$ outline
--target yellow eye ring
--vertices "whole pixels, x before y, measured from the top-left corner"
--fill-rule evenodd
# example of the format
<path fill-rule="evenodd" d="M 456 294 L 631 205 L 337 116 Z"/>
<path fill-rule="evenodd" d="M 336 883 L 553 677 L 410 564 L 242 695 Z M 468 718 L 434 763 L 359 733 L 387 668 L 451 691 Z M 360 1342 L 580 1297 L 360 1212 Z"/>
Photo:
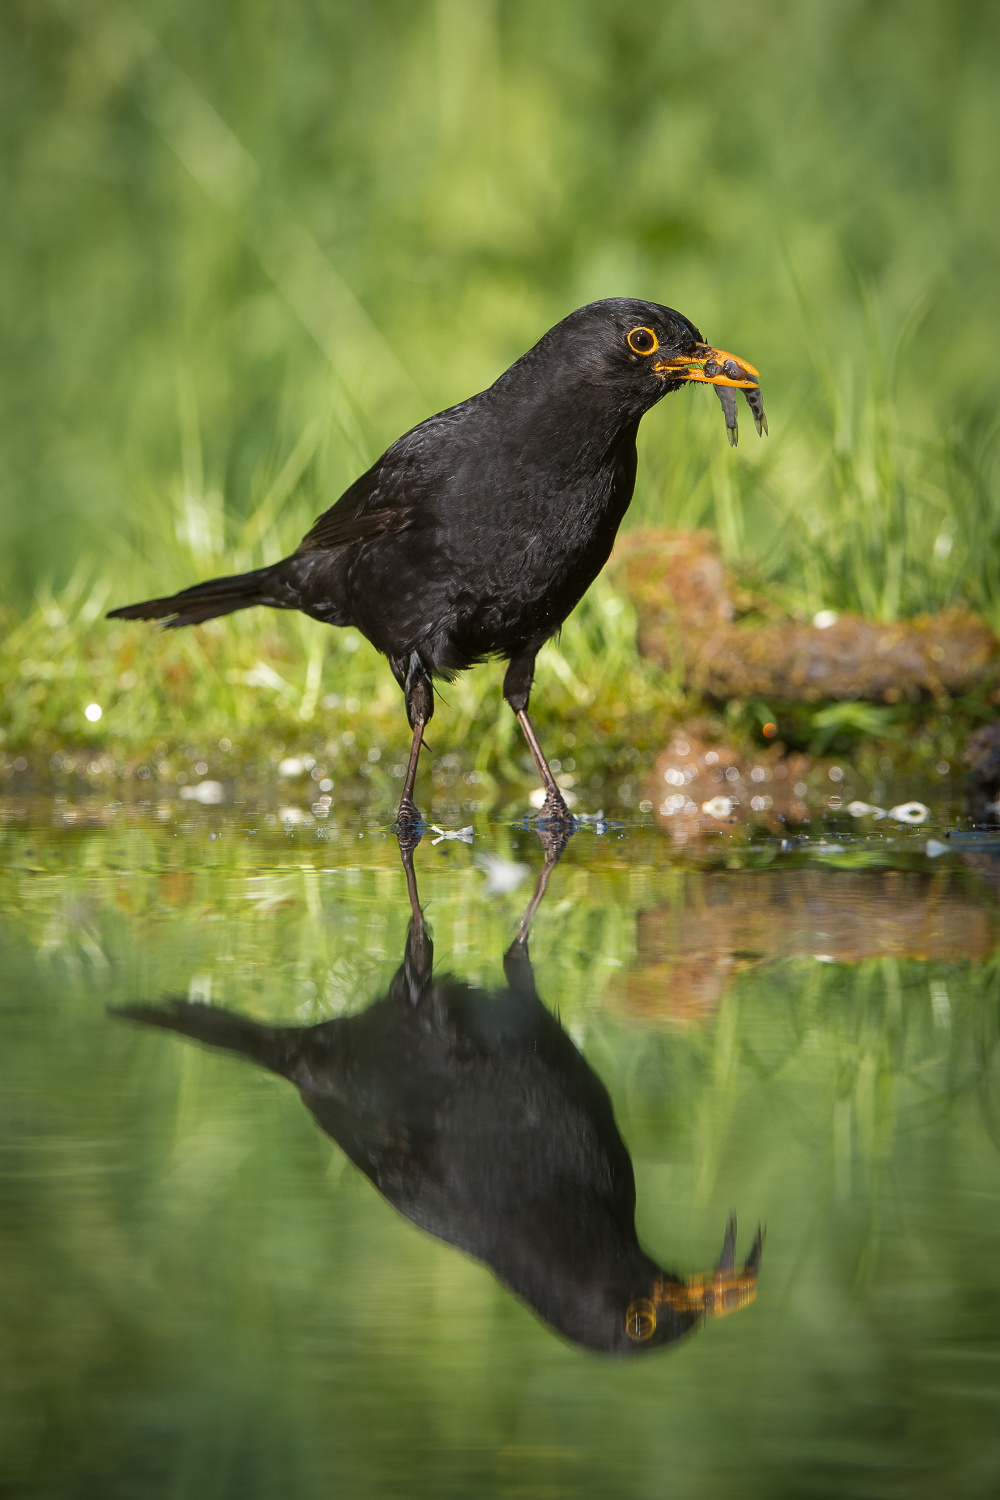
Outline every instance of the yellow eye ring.
<path fill-rule="evenodd" d="M 643 1342 L 652 1337 L 656 1327 L 656 1310 L 653 1303 L 648 1299 L 638 1299 L 630 1304 L 626 1312 L 625 1324 L 628 1337 L 634 1342 Z"/>
<path fill-rule="evenodd" d="M 627 342 L 629 346 L 635 353 L 645 356 L 652 354 L 658 347 L 658 339 L 655 333 L 648 327 L 642 326 L 632 329 L 627 336 Z"/>

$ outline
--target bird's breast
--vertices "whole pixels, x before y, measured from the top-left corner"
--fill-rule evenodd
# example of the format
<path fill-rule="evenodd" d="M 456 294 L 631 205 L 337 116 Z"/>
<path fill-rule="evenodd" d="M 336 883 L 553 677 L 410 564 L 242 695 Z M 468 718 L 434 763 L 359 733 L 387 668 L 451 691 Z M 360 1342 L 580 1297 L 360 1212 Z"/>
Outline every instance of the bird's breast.
<path fill-rule="evenodd" d="M 476 517 L 476 523 L 466 531 L 462 547 L 453 553 L 450 568 L 453 635 L 478 656 L 513 652 L 556 631 L 607 561 L 631 492 L 631 483 L 625 496 L 611 472 L 545 496 L 518 496 L 503 507 Z"/>
<path fill-rule="evenodd" d="M 384 536 L 357 550 L 350 566 L 349 594 L 355 621 L 373 643 L 391 657 L 404 657 L 416 649 L 432 672 L 447 675 L 493 655 L 509 657 L 538 646 L 559 627 L 606 562 L 633 489 L 635 474 L 634 432 L 628 440 L 605 452 L 600 462 L 579 462 L 579 455 L 530 451 L 519 441 L 476 444 L 429 490 L 420 518 L 403 533 Z"/>

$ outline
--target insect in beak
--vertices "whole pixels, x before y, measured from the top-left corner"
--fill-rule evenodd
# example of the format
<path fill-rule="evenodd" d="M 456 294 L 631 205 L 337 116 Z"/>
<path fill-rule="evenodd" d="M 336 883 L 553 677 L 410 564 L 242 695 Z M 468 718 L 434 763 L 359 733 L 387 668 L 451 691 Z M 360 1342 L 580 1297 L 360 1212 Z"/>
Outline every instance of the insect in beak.
<path fill-rule="evenodd" d="M 741 389 L 750 408 L 758 435 L 765 435 L 768 429 L 759 384 L 759 373 L 752 365 L 725 351 L 701 343 L 690 353 L 656 360 L 652 369 L 668 380 L 708 383 L 714 387 L 723 407 L 730 445 L 735 447 L 738 440 L 735 389 Z"/>

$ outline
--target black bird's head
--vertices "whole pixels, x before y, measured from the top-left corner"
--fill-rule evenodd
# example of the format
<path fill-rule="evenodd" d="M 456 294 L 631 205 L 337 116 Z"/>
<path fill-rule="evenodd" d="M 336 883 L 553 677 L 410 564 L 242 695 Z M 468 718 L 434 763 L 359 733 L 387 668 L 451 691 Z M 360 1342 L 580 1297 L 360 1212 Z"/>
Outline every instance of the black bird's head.
<path fill-rule="evenodd" d="M 619 409 L 639 418 L 666 394 L 690 383 L 712 384 L 723 403 L 731 442 L 735 441 L 735 389 L 742 389 L 753 413 L 758 432 L 766 431 L 757 370 L 740 358 L 706 343 L 697 327 L 681 313 L 663 305 L 637 299 L 610 298 L 585 305 L 554 326 L 524 360 L 542 355 L 570 383 L 602 388 Z"/>
<path fill-rule="evenodd" d="M 730 1216 L 719 1261 L 713 1270 L 683 1280 L 660 1272 L 629 1302 L 624 1315 L 624 1340 L 620 1341 L 632 1353 L 646 1352 L 675 1340 L 707 1320 L 724 1316 L 740 1310 L 756 1300 L 758 1278 L 763 1252 L 763 1230 L 759 1225 L 749 1253 L 741 1269 L 735 1264 L 736 1218 Z"/>

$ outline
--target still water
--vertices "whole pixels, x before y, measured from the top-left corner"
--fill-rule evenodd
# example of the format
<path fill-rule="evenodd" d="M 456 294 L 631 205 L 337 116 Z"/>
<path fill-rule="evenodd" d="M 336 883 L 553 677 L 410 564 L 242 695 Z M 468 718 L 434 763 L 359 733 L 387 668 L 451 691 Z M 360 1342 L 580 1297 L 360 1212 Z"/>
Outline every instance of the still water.
<path fill-rule="evenodd" d="M 1000 1068 L 998 856 L 987 839 L 955 840 L 929 859 L 927 827 L 856 840 L 834 827 L 784 847 L 714 838 L 680 849 L 646 821 L 586 824 L 559 854 L 526 825 L 477 821 L 462 839 L 427 832 L 407 868 L 388 826 L 362 815 L 285 826 L 253 808 L 47 804 L 0 805 L 0 1005 L 0 1493 L 26 1497 L 629 1496 L 987 1496 L 1000 1484 Z M 729 1316 L 705 1316 L 730 1215 L 738 1219 Z M 753 1245 L 758 1223 L 767 1230 L 758 1280 Z"/>

